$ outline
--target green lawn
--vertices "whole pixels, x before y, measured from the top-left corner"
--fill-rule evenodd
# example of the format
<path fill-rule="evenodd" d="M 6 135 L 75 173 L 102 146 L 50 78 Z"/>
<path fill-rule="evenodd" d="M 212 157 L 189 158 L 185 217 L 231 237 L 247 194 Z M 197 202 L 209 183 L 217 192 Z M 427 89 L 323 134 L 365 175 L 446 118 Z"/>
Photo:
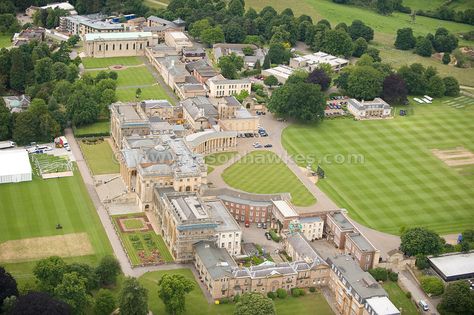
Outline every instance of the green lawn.
<path fill-rule="evenodd" d="M 404 314 L 411 315 L 415 315 L 419 314 L 417 309 L 414 303 L 411 299 L 406 297 L 405 292 L 403 292 L 396 282 L 387 281 L 383 283 L 383 287 L 387 292 L 392 303 Z"/>
<path fill-rule="evenodd" d="M 474 119 L 474 100 L 462 97 L 435 101 L 433 105 L 412 105 L 408 107 L 409 115 L 388 120 L 356 121 L 349 119 L 326 120 L 320 126 L 302 125 L 292 125 L 284 130 L 282 142 L 289 154 L 302 154 L 315 159 L 314 167 L 319 160 L 326 173 L 327 178 L 318 182 L 319 186 L 340 206 L 348 209 L 351 217 L 365 225 L 388 233 L 399 234 L 400 227 L 425 226 L 441 233 L 455 233 L 474 226 L 474 213 L 472 209 L 474 198 L 472 191 L 474 184 L 474 166 L 457 168 L 450 167 L 433 155 L 431 149 L 445 149 L 463 147 L 474 153 L 474 130 L 472 123 Z M 453 106 L 465 106 L 458 109 Z"/>
<path fill-rule="evenodd" d="M 149 7 L 155 9 L 161 9 L 165 7 L 168 2 L 169 4 L 169 0 L 162 0 L 158 1 L 154 0 L 144 0 L 144 4 Z"/>
<path fill-rule="evenodd" d="M 0 48 L 9 47 L 11 46 L 11 40 L 12 36 L 10 35 L 0 35 Z"/>
<path fill-rule="evenodd" d="M 403 5 L 411 8 L 411 9 L 427 11 L 428 10 L 434 11 L 445 3 L 447 2 L 443 0 L 403 0 Z M 472 9 L 473 5 L 471 0 L 456 0 L 449 3 L 448 7 L 455 10 L 461 10 Z"/>
<path fill-rule="evenodd" d="M 122 232 L 117 221 L 117 218 L 130 218 L 137 217 L 136 213 L 129 215 L 118 215 L 111 217 L 115 226 L 116 226 L 132 264 L 135 265 L 139 265 L 143 263 L 138 252 L 143 252 L 146 257 L 151 257 L 153 249 L 159 252 L 161 259 L 165 262 L 172 262 L 173 258 L 167 248 L 161 236 L 156 234 L 153 230 L 145 231 Z M 125 224 L 128 228 L 138 228 L 138 226 L 128 226 Z M 130 222 L 128 220 L 123 222 Z M 136 220 L 137 224 L 138 220 Z"/>
<path fill-rule="evenodd" d="M 142 221 L 137 219 L 131 218 L 131 219 L 124 221 L 125 227 L 128 229 L 134 229 L 141 228 L 143 227 L 143 223 Z"/>
<path fill-rule="evenodd" d="M 96 263 L 102 256 L 112 253 L 112 249 L 100 222 L 93 204 L 89 197 L 81 176 L 77 171 L 73 177 L 44 180 L 34 176 L 33 181 L 0 185 L 0 194 L 1 198 L 0 207 L 0 242 L 37 237 L 86 232 L 94 249 L 94 255 L 70 258 L 66 260 L 71 261 L 78 261 L 90 263 Z M 7 269 L 12 272 L 14 276 L 23 280 L 31 279 L 34 262 L 6 263 Z M 58 222 L 64 227 L 59 230 L 55 228 Z"/>
<path fill-rule="evenodd" d="M 156 82 L 152 75 L 145 66 L 140 66 L 116 71 L 118 73 L 117 86 L 119 87 L 134 86 L 139 86 L 150 85 Z M 92 71 L 86 71 L 94 76 L 101 70 L 94 70 Z M 136 87 L 135 88 L 132 90 L 136 90 Z"/>
<path fill-rule="evenodd" d="M 292 203 L 297 206 L 308 206 L 313 204 L 317 201 L 300 181 L 275 153 L 268 151 L 253 151 L 229 167 L 223 172 L 222 177 L 227 184 L 237 189 L 254 193 L 269 194 L 290 192 L 292 199 Z"/>
<path fill-rule="evenodd" d="M 291 6 L 288 2 L 275 0 L 246 0 L 246 6 L 259 10 L 268 5 L 273 6 L 276 10 L 280 11 L 290 6 L 296 16 L 303 14 L 311 16 L 314 22 L 324 18 L 330 21 L 334 27 L 338 23 L 343 22 L 350 24 L 353 20 L 357 19 L 361 20 L 375 30 L 375 37 L 374 42 L 383 53 L 392 50 L 397 30 L 404 27 L 409 27 L 413 28 L 415 36 L 424 35 L 435 32 L 436 28 L 441 27 L 445 27 L 450 31 L 456 33 L 466 32 L 473 29 L 471 25 L 439 20 L 427 17 L 417 16 L 415 24 L 411 22 L 411 17 L 407 14 L 396 12 L 389 16 L 383 16 L 372 10 L 350 5 L 337 4 L 329 0 L 304 0 L 291 2 Z M 467 85 L 474 86 L 474 70 L 466 69 L 467 74 L 458 77 L 458 71 L 453 71 L 452 75 L 456 77 L 462 84 Z M 400 51 L 397 55 L 395 64 L 412 63 L 413 53 L 408 51 Z M 433 64 L 438 68 L 446 67 L 440 62 Z M 460 40 L 460 45 L 473 45 L 466 41 Z M 425 63 L 430 61 L 430 58 L 420 58 Z M 420 0 L 412 0 L 420 2 Z"/>
<path fill-rule="evenodd" d="M 195 284 L 194 290 L 189 293 L 186 297 L 186 311 L 182 314 L 197 315 L 232 315 L 236 304 L 224 304 L 218 305 L 212 304 L 208 304 L 203 293 L 194 278 L 192 272 L 188 269 L 173 270 L 152 272 L 147 273 L 139 278 L 140 283 L 148 289 L 148 305 L 153 314 L 164 314 L 165 310 L 164 305 L 157 295 L 157 284 L 160 278 L 165 274 L 180 274 L 193 281 Z M 329 315 L 333 313 L 323 296 L 320 294 L 309 294 L 305 296 L 297 298 L 288 297 L 283 300 L 275 299 L 276 313 L 279 315 L 291 315 L 295 314 L 316 315 Z"/>
<path fill-rule="evenodd" d="M 168 95 L 162 86 L 158 84 L 151 86 L 141 87 L 142 92 L 140 98 L 141 100 L 154 99 L 165 99 L 173 103 L 171 98 Z M 136 101 L 136 92 L 137 88 L 117 88 L 116 93 L 117 99 L 124 102 L 131 101 Z"/>
<path fill-rule="evenodd" d="M 82 137 L 90 135 L 99 134 L 105 134 L 110 132 L 110 121 L 108 120 L 101 120 L 89 125 L 82 126 L 75 128 L 74 133 L 75 137 Z"/>
<path fill-rule="evenodd" d="M 205 159 L 205 163 L 208 165 L 215 166 L 219 166 L 224 164 L 237 155 L 237 152 L 233 151 L 231 152 L 224 152 L 211 154 L 206 156 Z"/>
<path fill-rule="evenodd" d="M 85 68 L 87 69 L 102 68 L 106 68 L 114 65 L 131 66 L 143 64 L 143 61 L 138 57 L 133 56 L 131 57 L 122 57 L 100 58 L 96 58 L 90 57 L 82 58 L 82 62 Z"/>
<path fill-rule="evenodd" d="M 119 173 L 119 165 L 117 161 L 114 156 L 114 152 L 110 146 L 109 142 L 105 140 L 101 142 L 96 144 L 87 144 L 81 141 L 79 142 L 82 152 L 87 163 L 89 167 L 94 175 L 106 174 Z"/>

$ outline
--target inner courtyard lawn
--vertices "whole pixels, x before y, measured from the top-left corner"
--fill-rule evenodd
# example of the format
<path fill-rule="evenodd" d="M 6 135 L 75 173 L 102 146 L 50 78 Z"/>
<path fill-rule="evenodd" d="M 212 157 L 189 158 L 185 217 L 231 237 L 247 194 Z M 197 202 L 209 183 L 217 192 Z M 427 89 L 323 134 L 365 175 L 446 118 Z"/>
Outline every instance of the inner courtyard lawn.
<path fill-rule="evenodd" d="M 263 194 L 286 193 L 290 193 L 292 198 L 291 202 L 297 206 L 309 206 L 317 202 L 313 196 L 287 166 L 283 162 L 277 155 L 269 151 L 253 151 L 245 156 L 225 170 L 222 175 L 225 182 L 234 188 L 249 192 Z"/>
<path fill-rule="evenodd" d="M 109 174 L 118 173 L 120 171 L 118 163 L 114 156 L 114 153 L 108 141 L 104 140 L 94 144 L 89 144 L 79 141 L 80 147 L 86 161 L 93 175 Z"/>
<path fill-rule="evenodd" d="M 217 305 L 208 303 L 204 295 L 192 274 L 191 270 L 187 269 L 178 269 L 174 270 L 150 272 L 145 274 L 139 278 L 140 283 L 148 289 L 148 305 L 153 314 L 165 314 L 165 307 L 157 293 L 158 283 L 159 279 L 165 274 L 177 274 L 182 275 L 194 282 L 194 288 L 190 293 L 186 295 L 186 311 L 182 314 L 205 315 L 233 315 L 236 304 L 223 304 Z M 322 294 L 318 293 L 316 294 L 308 294 L 302 297 L 294 298 L 290 296 L 283 300 L 279 299 L 275 299 L 276 314 L 281 315 L 305 314 L 312 315 L 331 315 L 333 313 Z"/>
<path fill-rule="evenodd" d="M 133 66 L 143 64 L 143 61 L 138 57 L 132 56 L 130 57 L 122 57 L 100 58 L 96 58 L 90 57 L 82 58 L 82 62 L 85 68 L 88 69 L 101 68 L 105 68 L 116 65 L 129 66 Z"/>
<path fill-rule="evenodd" d="M 145 86 L 140 88 L 142 92 L 141 93 L 139 99 L 141 100 L 156 99 L 160 100 L 161 99 L 165 99 L 169 101 L 173 104 L 173 101 L 168 95 L 162 86 L 158 84 L 151 86 Z M 136 92 L 137 88 L 118 88 L 116 91 L 117 100 L 125 102 L 130 101 L 137 101 Z"/>
<path fill-rule="evenodd" d="M 66 258 L 70 261 L 78 261 L 92 263 L 97 263 L 100 258 L 107 254 L 112 254 L 112 249 L 100 222 L 92 202 L 89 197 L 85 186 L 79 173 L 75 172 L 75 176 L 62 178 L 44 180 L 36 176 L 29 182 L 5 184 L 0 185 L 0 194 L 1 198 L 0 207 L 0 242 L 45 236 L 62 235 L 72 233 L 86 233 L 93 247 L 94 255 Z M 34 262 L 19 262 L 6 265 L 8 270 L 24 279 L 31 278 Z M 55 229 L 58 223 L 62 224 L 62 229 Z"/>
<path fill-rule="evenodd" d="M 317 184 L 340 206 L 348 209 L 351 217 L 363 224 L 375 229 L 394 234 L 400 233 L 400 227 L 424 226 L 440 233 L 455 233 L 474 226 L 474 214 L 472 206 L 474 202 L 474 166 L 450 167 L 433 155 L 431 150 L 462 147 L 474 153 L 474 102 L 458 109 L 449 105 L 449 98 L 437 100 L 431 105 L 411 105 L 407 108 L 410 115 L 387 120 L 357 121 L 349 119 L 326 120 L 321 125 L 292 125 L 284 130 L 282 138 L 283 145 L 290 154 L 302 154 L 316 159 L 315 168 L 319 162 L 328 177 Z"/>
<path fill-rule="evenodd" d="M 222 165 L 226 163 L 235 156 L 236 156 L 237 152 L 233 151 L 231 152 L 224 152 L 211 154 L 205 157 L 205 161 L 207 166 L 208 175 L 209 174 L 214 170 L 216 166 L 218 166 Z"/>
<path fill-rule="evenodd" d="M 145 66 L 139 66 L 137 67 L 133 67 L 122 70 L 118 70 L 116 71 L 118 75 L 117 84 L 118 87 L 125 87 L 130 86 L 135 87 L 135 91 L 137 86 L 151 85 L 156 82 L 152 75 Z M 91 71 L 86 71 L 93 76 L 97 75 L 100 70 L 95 70 Z"/>

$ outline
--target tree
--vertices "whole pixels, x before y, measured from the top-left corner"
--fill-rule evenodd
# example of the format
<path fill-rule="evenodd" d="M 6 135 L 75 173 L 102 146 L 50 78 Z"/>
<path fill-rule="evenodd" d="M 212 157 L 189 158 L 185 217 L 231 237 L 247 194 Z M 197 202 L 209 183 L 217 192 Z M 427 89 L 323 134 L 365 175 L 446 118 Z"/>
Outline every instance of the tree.
<path fill-rule="evenodd" d="M 56 80 L 66 80 L 68 77 L 68 72 L 69 70 L 68 65 L 62 62 L 55 62 L 52 66 L 52 78 L 54 78 Z"/>
<path fill-rule="evenodd" d="M 71 35 L 67 41 L 67 44 L 72 47 L 73 47 L 80 41 L 80 37 L 77 35 L 73 35 L 72 37 Z"/>
<path fill-rule="evenodd" d="M 238 76 L 238 71 L 240 71 L 243 66 L 244 62 L 242 57 L 238 56 L 234 53 L 232 53 L 229 55 L 224 56 L 219 59 L 218 65 L 221 70 L 221 73 L 225 78 L 230 79 L 236 79 Z"/>
<path fill-rule="evenodd" d="M 350 26 L 348 28 L 348 32 L 353 41 L 360 37 L 364 38 L 367 42 L 369 42 L 373 39 L 374 35 L 374 33 L 373 29 L 365 25 L 362 21 L 358 20 L 354 20 Z"/>
<path fill-rule="evenodd" d="M 119 305 L 121 314 L 134 315 L 144 315 L 148 314 L 148 306 L 147 302 L 148 296 L 148 290 L 139 283 L 137 279 L 131 277 L 127 277 L 123 283 L 122 289 L 119 296 Z"/>
<path fill-rule="evenodd" d="M 450 76 L 446 77 L 444 77 L 443 80 L 445 87 L 445 95 L 448 96 L 458 96 L 460 91 L 459 83 L 458 82 L 454 77 Z M 463 236 L 464 238 L 464 234 L 463 232 Z"/>
<path fill-rule="evenodd" d="M 443 79 L 437 75 L 433 75 L 429 80 L 428 83 L 427 93 L 433 97 L 441 97 L 445 95 L 446 88 L 445 87 Z"/>
<path fill-rule="evenodd" d="M 388 271 L 387 269 L 378 267 L 379 268 L 370 269 L 369 272 L 374 278 L 377 281 L 386 281 L 388 278 Z"/>
<path fill-rule="evenodd" d="M 429 262 L 427 256 L 423 254 L 417 254 L 416 257 L 415 266 L 420 270 L 427 269 L 429 266 Z"/>
<path fill-rule="evenodd" d="M 68 81 L 72 83 L 75 81 L 79 74 L 79 68 L 74 64 L 72 63 L 68 65 L 67 78 Z M 117 72 L 112 71 L 111 70 L 110 75 L 113 73 L 117 74 L 115 73 Z"/>
<path fill-rule="evenodd" d="M 318 123 L 324 118 L 325 98 L 323 93 L 318 85 L 307 83 L 287 83 L 275 91 L 274 91 L 268 104 L 268 108 L 277 115 L 289 117 L 304 122 L 313 122 Z"/>
<path fill-rule="evenodd" d="M 40 314 L 57 315 L 66 315 L 71 314 L 71 309 L 69 305 L 63 302 L 52 297 L 48 294 L 43 292 L 30 292 L 25 295 L 20 296 L 17 300 L 16 304 L 10 312 L 9 315 L 36 315 Z"/>
<path fill-rule="evenodd" d="M 232 21 L 223 26 L 223 29 L 226 42 L 231 43 L 242 43 L 246 35 L 244 30 L 241 25 L 236 22 Z M 238 1 L 240 0 L 236 0 L 234 1 Z"/>
<path fill-rule="evenodd" d="M 424 75 L 425 69 L 422 64 L 415 63 L 408 66 L 405 65 L 399 68 L 398 73 L 403 79 L 405 81 L 409 94 L 421 95 L 426 94 L 427 85 L 428 83 L 426 78 Z"/>
<path fill-rule="evenodd" d="M 165 305 L 166 312 L 170 314 L 175 315 L 185 312 L 185 295 L 192 291 L 194 287 L 193 282 L 181 275 L 172 275 L 166 274 L 158 281 L 158 295 Z"/>
<path fill-rule="evenodd" d="M 81 277 L 75 272 L 65 273 L 61 281 L 54 290 L 55 295 L 61 300 L 65 302 L 71 306 L 72 312 L 74 314 L 83 314 L 90 301 L 86 288 L 85 279 Z"/>
<path fill-rule="evenodd" d="M 442 59 L 442 63 L 446 65 L 450 63 L 451 62 L 451 58 L 450 54 L 446 52 L 445 54 L 444 52 Z"/>
<path fill-rule="evenodd" d="M 269 58 L 268 54 L 267 54 L 264 59 L 263 66 L 262 64 L 262 69 L 269 69 L 271 66 L 270 58 Z"/>
<path fill-rule="evenodd" d="M 209 46 L 211 46 L 216 43 L 224 42 L 225 36 L 224 38 L 224 33 L 220 26 L 215 27 L 203 30 L 200 36 L 201 41 Z"/>
<path fill-rule="evenodd" d="M 26 73 L 24 61 L 22 54 L 19 49 L 13 49 L 11 52 L 11 65 L 9 79 L 10 77 L 10 87 L 16 91 L 23 92 L 25 87 Z"/>
<path fill-rule="evenodd" d="M 410 228 L 404 231 L 401 236 L 401 241 L 400 250 L 408 256 L 416 256 L 417 254 L 432 255 L 438 254 L 442 251 L 443 242 L 439 235 L 425 228 L 421 227 L 417 227 L 413 228 Z"/>
<path fill-rule="evenodd" d="M 100 289 L 97 294 L 95 298 L 94 309 L 94 313 L 97 315 L 110 315 L 116 308 L 116 303 L 115 298 L 111 291 L 109 290 L 104 289 Z"/>
<path fill-rule="evenodd" d="M 424 37 L 418 37 L 416 41 L 415 49 L 415 53 L 421 56 L 427 57 L 431 56 L 433 52 L 433 48 L 432 44 L 430 40 Z"/>
<path fill-rule="evenodd" d="M 424 292 L 432 295 L 437 296 L 441 295 L 444 291 L 444 288 L 443 281 L 439 278 L 435 276 L 422 276 L 420 282 L 421 286 Z"/>
<path fill-rule="evenodd" d="M 392 0 L 377 0 L 376 4 L 377 12 L 383 15 L 387 15 L 391 14 L 394 10 L 394 1 Z"/>
<path fill-rule="evenodd" d="M 264 84 L 270 87 L 278 85 L 279 81 L 278 80 L 274 75 L 271 75 L 267 77 L 264 80 Z"/>
<path fill-rule="evenodd" d="M 458 40 L 455 35 L 451 34 L 447 29 L 443 28 L 438 28 L 435 33 L 433 41 L 433 45 L 436 51 L 439 52 L 446 52 L 450 53 L 451 52 L 458 47 Z"/>
<path fill-rule="evenodd" d="M 202 32 L 206 30 L 212 28 L 208 19 L 203 19 L 195 22 L 190 26 L 190 30 L 189 31 L 190 35 L 194 37 L 194 38 L 198 38 L 201 36 Z"/>
<path fill-rule="evenodd" d="M 442 315 L 457 314 L 472 314 L 474 309 L 474 291 L 470 290 L 469 284 L 465 281 L 459 281 L 448 284 L 442 297 L 441 301 L 438 306 L 438 310 Z"/>
<path fill-rule="evenodd" d="M 36 134 L 34 128 L 35 125 L 37 125 L 37 118 L 32 112 L 28 111 L 24 111 L 16 115 L 14 119 L 12 134 L 13 140 L 18 144 L 27 144 L 31 142 L 36 140 Z"/>
<path fill-rule="evenodd" d="M 274 43 L 270 45 L 268 52 L 265 58 L 267 59 L 268 58 L 271 63 L 278 64 L 285 63 L 289 61 L 291 56 L 291 54 L 289 50 L 281 43 Z M 264 67 L 263 67 L 265 70 L 265 60 L 264 63 Z"/>
<path fill-rule="evenodd" d="M 408 92 L 405 82 L 401 76 L 397 74 L 391 74 L 385 78 L 383 82 L 382 95 L 383 99 L 390 104 L 405 104 L 407 100 L 407 96 Z"/>
<path fill-rule="evenodd" d="M 368 48 L 366 54 L 370 55 L 373 58 L 374 62 L 381 62 L 380 51 L 378 49 L 374 48 Z"/>
<path fill-rule="evenodd" d="M 274 303 L 271 299 L 262 295 L 258 293 L 244 293 L 241 298 L 239 302 L 235 305 L 234 315 L 272 315 L 276 314 Z"/>
<path fill-rule="evenodd" d="M 119 262 L 114 256 L 108 255 L 102 258 L 99 264 L 96 268 L 95 273 L 97 274 L 98 280 L 101 285 L 115 285 L 117 276 L 121 273 L 121 268 Z"/>
<path fill-rule="evenodd" d="M 327 91 L 331 84 L 331 77 L 327 75 L 327 74 L 324 70 L 320 68 L 317 68 L 311 72 L 308 76 L 307 81 L 308 83 L 317 84 L 320 86 L 322 91 Z"/>
<path fill-rule="evenodd" d="M 353 46 L 353 50 L 352 55 L 355 57 L 359 57 L 366 53 L 368 46 L 367 42 L 364 38 L 360 37 L 354 42 Z"/>
<path fill-rule="evenodd" d="M 408 50 L 414 48 L 416 44 L 416 39 L 413 34 L 413 30 L 410 28 L 403 28 L 397 30 L 397 36 L 394 44 L 397 49 L 404 50 Z"/>
<path fill-rule="evenodd" d="M 33 273 L 40 283 L 40 286 L 46 290 L 51 292 L 61 281 L 66 268 L 66 264 L 63 259 L 57 256 L 52 256 L 41 260 L 37 262 L 33 270 Z"/>
<path fill-rule="evenodd" d="M 282 288 L 278 288 L 276 291 L 276 293 L 277 297 L 281 299 L 285 299 L 286 298 L 288 294 L 286 290 Z"/>
<path fill-rule="evenodd" d="M 94 271 L 94 268 L 87 264 L 81 263 L 72 263 L 67 265 L 65 269 L 65 273 L 69 273 L 74 272 L 84 279 L 86 288 L 88 292 L 93 291 L 91 290 L 97 289 L 99 284 L 97 275 Z"/>
<path fill-rule="evenodd" d="M 53 70 L 53 62 L 51 58 L 47 57 L 45 58 L 39 59 L 35 64 L 35 70 L 34 68 L 36 82 L 39 84 L 51 81 L 53 78 L 54 73 Z"/>
<path fill-rule="evenodd" d="M 0 267 L 0 311 L 2 308 L 3 302 L 5 298 L 12 296 L 18 296 L 19 294 L 16 281 L 11 274 L 6 271 L 1 265 Z"/>
<path fill-rule="evenodd" d="M 341 30 L 330 30 L 325 33 L 321 45 L 321 50 L 329 54 L 340 56 L 344 56 L 346 57 L 351 56 L 353 48 L 351 37 L 345 32 Z"/>
<path fill-rule="evenodd" d="M 12 116 L 10 110 L 6 107 L 4 102 L 3 99 L 0 99 L 0 141 L 2 140 L 6 140 L 11 138 L 12 120 Z"/>
<path fill-rule="evenodd" d="M 245 11 L 244 6 L 241 0 L 231 0 L 228 5 L 228 14 L 232 16 L 243 16 L 243 15 Z"/>
<path fill-rule="evenodd" d="M 359 99 L 367 100 L 371 100 L 380 95 L 382 88 L 383 78 L 381 73 L 377 70 L 370 66 L 358 66 L 353 69 L 350 75 L 347 84 L 347 92 L 351 97 Z"/>

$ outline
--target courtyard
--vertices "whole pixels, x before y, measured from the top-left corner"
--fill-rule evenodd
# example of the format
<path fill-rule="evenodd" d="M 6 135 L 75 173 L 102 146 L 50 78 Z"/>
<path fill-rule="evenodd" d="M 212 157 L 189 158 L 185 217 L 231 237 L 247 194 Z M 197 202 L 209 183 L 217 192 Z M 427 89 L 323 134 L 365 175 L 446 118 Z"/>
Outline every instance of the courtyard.
<path fill-rule="evenodd" d="M 253 193 L 266 194 L 285 193 L 289 192 L 291 195 L 291 202 L 296 206 L 309 206 L 315 203 L 316 199 L 312 195 L 300 181 L 297 177 L 275 153 L 268 151 L 254 151 L 246 155 L 225 170 L 222 174 L 224 181 L 230 186 L 234 188 Z"/>
<path fill-rule="evenodd" d="M 474 118 L 474 106 L 459 108 L 451 106 L 452 97 L 436 100 L 431 104 L 407 106 L 409 115 L 405 117 L 396 116 L 395 119 L 379 121 L 356 121 L 348 119 L 328 120 L 317 126 L 295 124 L 285 129 L 282 138 L 282 143 L 289 154 L 299 154 L 306 156 L 316 157 L 313 168 L 320 164 L 328 177 L 319 181 L 318 186 L 341 207 L 348 209 L 351 217 L 360 223 L 375 229 L 398 235 L 401 227 L 424 226 L 442 234 L 458 232 L 473 226 L 474 215 L 472 211 L 474 179 L 474 165 L 449 166 L 433 154 L 433 150 L 450 150 L 461 147 L 470 152 L 474 152 L 474 130 L 471 125 Z M 394 108 L 396 113 L 401 108 Z"/>

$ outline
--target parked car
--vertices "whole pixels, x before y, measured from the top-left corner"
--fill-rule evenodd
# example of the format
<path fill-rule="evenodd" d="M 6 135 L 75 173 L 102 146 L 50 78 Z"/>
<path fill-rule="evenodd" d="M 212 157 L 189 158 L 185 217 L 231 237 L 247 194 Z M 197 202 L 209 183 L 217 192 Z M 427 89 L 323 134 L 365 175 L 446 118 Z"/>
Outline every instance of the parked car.
<path fill-rule="evenodd" d="M 250 225 L 248 221 L 245 222 L 245 227 L 248 228 L 250 227 Z"/>
<path fill-rule="evenodd" d="M 262 223 L 258 222 L 257 224 L 257 228 L 261 228 L 262 227 Z"/>
<path fill-rule="evenodd" d="M 429 311 L 429 309 L 428 305 L 424 300 L 420 300 L 418 304 L 419 304 L 420 308 L 424 311 Z"/>
<path fill-rule="evenodd" d="M 265 237 L 268 239 L 266 240 L 271 240 L 271 236 L 269 232 L 265 232 Z"/>
<path fill-rule="evenodd" d="M 262 225 L 263 229 L 267 229 L 267 223 L 264 222 Z"/>
<path fill-rule="evenodd" d="M 254 148 L 262 148 L 264 147 L 260 144 L 256 145 L 255 144 Z"/>
<path fill-rule="evenodd" d="M 266 148 L 271 148 L 272 146 L 272 144 L 267 144 L 263 146 Z"/>

